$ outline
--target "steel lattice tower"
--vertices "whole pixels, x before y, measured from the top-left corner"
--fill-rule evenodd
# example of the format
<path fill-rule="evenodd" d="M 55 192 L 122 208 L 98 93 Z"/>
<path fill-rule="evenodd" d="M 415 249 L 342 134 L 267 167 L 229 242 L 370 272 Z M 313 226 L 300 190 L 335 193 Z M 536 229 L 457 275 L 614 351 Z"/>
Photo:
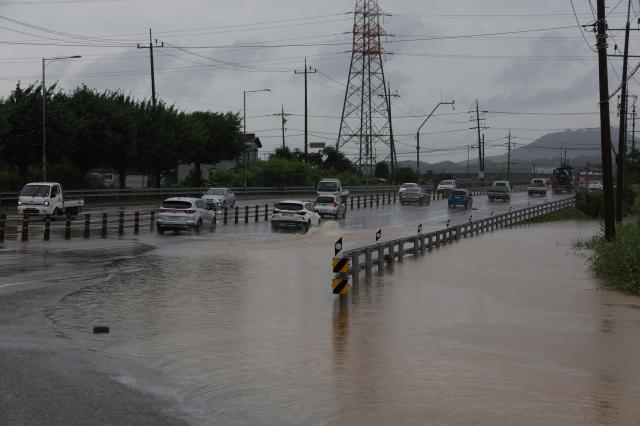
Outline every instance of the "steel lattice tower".
<path fill-rule="evenodd" d="M 387 91 L 382 58 L 384 52 L 381 41 L 386 34 L 380 25 L 380 18 L 383 14 L 376 0 L 357 0 L 354 15 L 352 55 L 337 144 L 338 150 L 349 144 L 358 148 L 358 155 L 356 163 L 367 176 L 371 174 L 376 161 L 375 155 L 377 143 L 382 143 L 388 147 L 389 153 L 387 157 L 390 161 L 393 170 L 396 164 L 396 160 L 391 121 L 390 95 Z"/>

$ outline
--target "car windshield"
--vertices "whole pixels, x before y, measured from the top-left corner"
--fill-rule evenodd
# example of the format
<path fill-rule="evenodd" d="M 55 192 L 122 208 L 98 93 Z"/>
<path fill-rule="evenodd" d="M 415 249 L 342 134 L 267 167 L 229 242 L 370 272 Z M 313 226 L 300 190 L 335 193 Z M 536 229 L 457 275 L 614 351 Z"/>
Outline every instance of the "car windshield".
<path fill-rule="evenodd" d="M 48 197 L 50 188 L 48 185 L 27 185 L 23 187 L 20 193 L 20 196 L 45 197 Z"/>
<path fill-rule="evenodd" d="M 216 188 L 212 188 L 208 190 L 205 195 L 223 196 L 225 194 L 225 190 L 223 189 Z"/>
<path fill-rule="evenodd" d="M 174 209 L 190 209 L 192 206 L 191 202 L 187 201 L 169 200 L 162 202 L 162 206 L 163 208 Z"/>
<path fill-rule="evenodd" d="M 303 205 L 299 203 L 279 203 L 276 205 L 276 209 L 281 210 L 292 211 L 296 211 L 303 210 Z"/>
<path fill-rule="evenodd" d="M 337 191 L 337 183 L 335 182 L 319 182 L 317 190 L 323 192 L 330 192 Z"/>
<path fill-rule="evenodd" d="M 440 182 L 440 185 L 452 185 L 453 183 L 453 181 L 449 180 L 444 180 Z"/>
<path fill-rule="evenodd" d="M 534 185 L 538 187 L 540 187 L 544 186 L 544 181 L 538 180 L 539 181 L 534 181 Z"/>
<path fill-rule="evenodd" d="M 420 191 L 420 189 L 418 188 L 409 188 L 404 192 L 409 193 L 419 193 Z"/>
<path fill-rule="evenodd" d="M 317 202 L 319 204 L 333 204 L 335 201 L 336 200 L 332 197 L 328 197 L 324 196 L 322 197 L 318 197 Z"/>
<path fill-rule="evenodd" d="M 454 190 L 453 192 L 452 190 L 452 195 L 461 196 L 463 196 L 467 193 L 465 191 L 461 190 Z"/>
<path fill-rule="evenodd" d="M 494 182 L 493 186 L 502 187 L 506 187 L 506 183 L 504 182 Z"/>
<path fill-rule="evenodd" d="M 413 188 L 417 187 L 417 184 L 413 183 L 406 183 L 402 185 L 401 188 Z"/>

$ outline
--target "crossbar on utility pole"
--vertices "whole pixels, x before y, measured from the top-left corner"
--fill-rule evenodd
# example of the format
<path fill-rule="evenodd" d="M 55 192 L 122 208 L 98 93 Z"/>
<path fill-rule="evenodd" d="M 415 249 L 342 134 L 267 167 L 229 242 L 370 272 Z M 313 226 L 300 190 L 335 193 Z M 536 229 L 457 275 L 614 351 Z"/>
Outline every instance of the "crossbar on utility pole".
<path fill-rule="evenodd" d="M 609 107 L 608 70 L 607 55 L 606 11 L 605 0 L 597 0 L 597 41 L 599 72 L 600 119 L 601 129 L 601 148 L 603 183 L 604 217 L 605 238 L 608 242 L 615 240 L 615 228 L 612 167 L 611 158 L 611 141 Z"/>

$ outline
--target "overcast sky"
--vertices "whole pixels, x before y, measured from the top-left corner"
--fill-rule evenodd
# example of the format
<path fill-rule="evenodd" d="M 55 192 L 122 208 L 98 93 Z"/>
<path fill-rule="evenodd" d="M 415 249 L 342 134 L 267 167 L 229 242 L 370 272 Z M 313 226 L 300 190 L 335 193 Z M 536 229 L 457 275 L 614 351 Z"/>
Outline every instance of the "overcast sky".
<path fill-rule="evenodd" d="M 249 1 L 184 0 L 180 1 L 104 0 L 0 0 L 0 95 L 7 96 L 19 80 L 25 85 L 41 80 L 41 58 L 80 54 L 83 58 L 50 63 L 46 69 L 47 83 L 56 82 L 69 91 L 81 84 L 100 90 L 119 90 L 139 98 L 150 97 L 149 49 L 136 49 L 136 43 L 149 44 L 148 28 L 165 47 L 155 49 L 157 97 L 184 110 L 242 111 L 242 91 L 268 88 L 272 92 L 247 94 L 247 132 L 258 132 L 267 153 L 281 144 L 279 113 L 283 104 L 287 114 L 287 146 L 303 148 L 303 77 L 293 72 L 304 68 L 304 57 L 319 73 L 310 75 L 309 86 L 310 141 L 335 144 L 349 68 L 354 2 L 293 0 Z M 569 0 L 387 0 L 379 3 L 386 13 L 384 28 L 392 36 L 385 39 L 385 73 L 392 88 L 400 96 L 393 99 L 394 125 L 399 160 L 415 158 L 415 133 L 423 118 L 441 100 L 455 99 L 455 111 L 444 105 L 423 129 L 423 161 L 460 160 L 467 158 L 466 145 L 477 142 L 470 111 L 478 99 L 486 121 L 487 155 L 503 153 L 507 134 L 511 128 L 516 143 L 527 144 L 543 134 L 558 130 L 599 126 L 597 62 L 594 33 L 581 34 Z M 609 28 L 624 27 L 625 2 L 609 0 Z M 573 0 L 580 24 L 590 24 L 594 21 L 588 0 Z M 609 70 L 611 91 L 618 85 L 622 61 L 612 57 Z M 610 53 L 617 42 L 622 49 L 623 33 L 611 30 Z M 379 160 L 386 156 L 384 147 L 377 147 Z M 640 39 L 632 34 L 631 53 Z M 638 4 L 634 4 L 632 22 L 637 21 Z M 631 92 L 638 86 L 632 79 Z M 611 105 L 614 122 L 616 105 Z M 450 151 L 429 152 L 430 148 Z"/>

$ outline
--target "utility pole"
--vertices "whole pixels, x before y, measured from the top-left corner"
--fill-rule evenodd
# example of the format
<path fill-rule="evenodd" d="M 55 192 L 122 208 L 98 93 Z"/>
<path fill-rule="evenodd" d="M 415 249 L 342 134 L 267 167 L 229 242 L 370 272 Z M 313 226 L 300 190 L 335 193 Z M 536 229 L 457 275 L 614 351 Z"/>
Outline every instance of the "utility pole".
<path fill-rule="evenodd" d="M 395 171 L 397 164 L 397 159 L 395 149 L 395 144 L 393 131 L 392 120 L 391 97 L 400 97 L 397 93 L 391 94 L 390 83 L 387 86 L 388 91 L 387 94 L 387 102 L 389 122 L 390 142 L 391 171 L 392 182 L 395 182 Z"/>
<path fill-rule="evenodd" d="M 508 140 L 508 151 L 507 170 L 507 181 L 510 181 L 511 173 L 511 131 L 509 131 Z"/>
<path fill-rule="evenodd" d="M 467 153 L 468 155 L 466 167 L 466 174 L 469 175 L 470 167 L 470 145 L 467 145 Z"/>
<path fill-rule="evenodd" d="M 627 107 L 627 73 L 629 50 L 630 16 L 631 0 L 628 3 L 627 18 L 625 30 L 625 38 L 621 92 L 620 120 L 619 131 L 619 137 L 617 161 L 617 180 L 616 207 L 615 211 L 616 215 L 616 222 L 622 223 L 623 193 L 623 173 L 626 150 L 626 129 Z"/>
<path fill-rule="evenodd" d="M 479 104 L 477 98 L 476 100 L 475 118 L 470 120 L 476 122 L 476 126 L 469 129 L 472 130 L 477 130 L 478 140 L 477 147 L 478 145 L 479 163 L 479 176 L 484 179 L 485 166 L 484 157 L 484 148 L 483 143 L 484 137 L 481 133 L 481 130 L 488 128 L 485 126 L 481 126 L 480 122 L 485 120 L 484 118 L 480 119 L 480 112 L 487 112 L 485 111 L 479 111 Z"/>
<path fill-rule="evenodd" d="M 634 100 L 632 115 L 632 153 L 636 148 L 635 133 L 636 111 L 636 103 Z"/>
<path fill-rule="evenodd" d="M 613 182 L 611 156 L 611 145 L 609 99 L 608 77 L 606 12 L 605 0 L 597 0 L 597 40 L 599 71 L 600 122 L 601 126 L 601 149 L 603 180 L 604 218 L 605 238 L 608 241 L 614 241 L 616 233 L 614 213 Z"/>
<path fill-rule="evenodd" d="M 285 148 L 286 145 L 285 140 L 285 125 L 287 121 L 286 117 L 292 115 L 284 112 L 284 107 L 282 104 L 282 108 L 281 113 L 273 114 L 273 116 L 279 116 L 281 117 L 282 137 L 282 148 Z"/>
<path fill-rule="evenodd" d="M 305 56 L 305 66 L 303 71 L 294 70 L 294 74 L 304 74 L 304 101 L 305 105 L 304 128 L 304 148 L 305 160 L 308 154 L 308 73 L 317 73 L 317 70 L 307 66 L 307 59 Z"/>
<path fill-rule="evenodd" d="M 455 102 L 456 101 L 452 100 L 447 102 L 442 101 L 438 103 L 428 115 L 419 127 L 416 133 L 416 171 L 419 181 L 420 175 L 420 131 L 422 128 L 433 115 L 438 108 L 442 105 L 451 105 L 453 110 L 455 107 Z"/>
<path fill-rule="evenodd" d="M 156 104 L 155 77 L 154 66 L 154 56 L 153 52 L 154 44 L 152 38 L 152 31 L 153 30 L 149 29 L 149 46 L 141 46 L 138 42 L 137 47 L 139 49 L 150 49 L 150 63 L 151 73 L 152 95 L 152 104 L 155 108 Z M 158 40 L 156 38 L 155 43 L 155 47 L 159 48 L 164 47 L 164 42 L 158 44 Z"/>

